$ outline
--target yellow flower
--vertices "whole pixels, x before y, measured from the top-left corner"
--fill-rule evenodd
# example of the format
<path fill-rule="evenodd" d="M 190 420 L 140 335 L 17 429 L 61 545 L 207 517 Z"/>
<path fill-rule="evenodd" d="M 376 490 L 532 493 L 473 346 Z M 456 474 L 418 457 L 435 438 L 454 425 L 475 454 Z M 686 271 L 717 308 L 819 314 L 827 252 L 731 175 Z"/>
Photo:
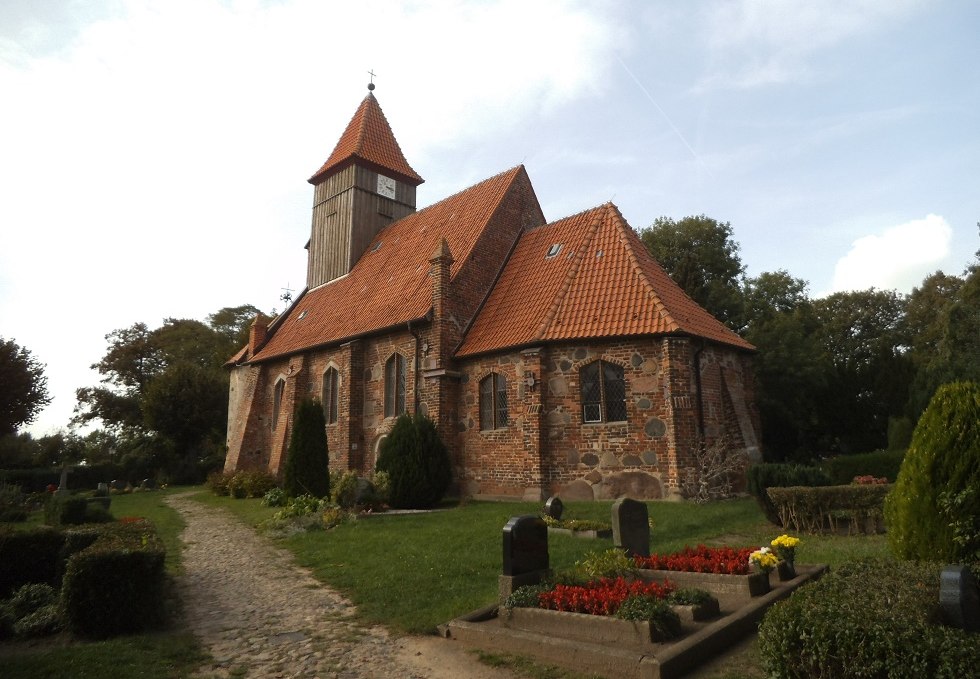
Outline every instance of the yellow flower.
<path fill-rule="evenodd" d="M 797 538 L 785 534 L 776 538 L 771 541 L 771 546 L 778 549 L 782 548 L 790 550 L 794 549 L 801 541 Z"/>
<path fill-rule="evenodd" d="M 779 560 L 778 557 L 767 548 L 764 547 L 751 553 L 749 557 L 750 565 L 754 565 L 764 572 L 768 572 L 776 566 Z"/>

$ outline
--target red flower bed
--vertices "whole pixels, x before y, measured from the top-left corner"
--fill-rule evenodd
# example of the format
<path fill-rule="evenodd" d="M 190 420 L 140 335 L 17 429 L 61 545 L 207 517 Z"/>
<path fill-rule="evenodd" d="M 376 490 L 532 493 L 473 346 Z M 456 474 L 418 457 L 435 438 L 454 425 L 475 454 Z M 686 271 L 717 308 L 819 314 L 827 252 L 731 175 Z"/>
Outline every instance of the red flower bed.
<path fill-rule="evenodd" d="M 865 475 L 863 476 L 855 476 L 852 481 L 852 484 L 861 485 L 885 485 L 889 483 L 887 477 L 875 477 L 872 475 Z"/>
<path fill-rule="evenodd" d="M 628 596 L 638 595 L 653 596 L 661 599 L 676 589 L 670 582 L 661 583 L 637 581 L 626 581 L 622 576 L 614 580 L 603 579 L 585 586 L 557 585 L 550 591 L 539 594 L 539 606 L 542 608 L 566 612 L 585 613 L 595 615 L 613 615 Z"/>
<path fill-rule="evenodd" d="M 117 519 L 118 523 L 125 524 L 141 522 L 147 520 L 142 517 L 128 516 L 124 516 Z"/>
<path fill-rule="evenodd" d="M 680 552 L 665 555 L 653 554 L 649 557 L 634 556 L 637 567 L 646 569 L 736 575 L 745 575 L 750 573 L 749 556 L 756 548 L 707 547 L 699 544 L 696 548 L 686 547 Z"/>

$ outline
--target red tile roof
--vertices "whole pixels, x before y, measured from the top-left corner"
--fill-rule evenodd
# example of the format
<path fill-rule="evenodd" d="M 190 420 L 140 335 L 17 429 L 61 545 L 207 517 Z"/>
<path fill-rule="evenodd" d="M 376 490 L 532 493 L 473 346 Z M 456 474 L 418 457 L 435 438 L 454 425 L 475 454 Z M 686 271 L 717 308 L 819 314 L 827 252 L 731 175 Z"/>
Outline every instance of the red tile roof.
<path fill-rule="evenodd" d="M 252 359 L 258 361 L 294 353 L 317 346 L 337 343 L 421 319 L 430 311 L 432 303 L 428 261 L 444 237 L 454 260 L 449 272 L 453 278 L 468 259 L 479 236 L 515 181 L 526 177 L 523 167 L 518 166 L 393 223 L 378 234 L 349 274 L 304 293 L 285 314 L 270 327 L 268 341 Z"/>
<path fill-rule="evenodd" d="M 309 179 L 310 183 L 315 184 L 332 170 L 338 170 L 353 162 L 356 157 L 378 170 L 389 170 L 408 183 L 417 186 L 425 181 L 410 167 L 395 138 L 388 122 L 375 97 L 370 93 L 364 98 L 330 156 L 320 169 Z"/>
<path fill-rule="evenodd" d="M 460 357 L 549 341 L 622 336 L 674 334 L 696 336 L 749 351 L 755 348 L 708 313 L 682 291 L 651 256 L 614 205 L 608 204 L 524 233 L 487 300 L 456 353 Z M 559 244 L 561 248 L 554 256 L 548 258 L 549 249 Z"/>

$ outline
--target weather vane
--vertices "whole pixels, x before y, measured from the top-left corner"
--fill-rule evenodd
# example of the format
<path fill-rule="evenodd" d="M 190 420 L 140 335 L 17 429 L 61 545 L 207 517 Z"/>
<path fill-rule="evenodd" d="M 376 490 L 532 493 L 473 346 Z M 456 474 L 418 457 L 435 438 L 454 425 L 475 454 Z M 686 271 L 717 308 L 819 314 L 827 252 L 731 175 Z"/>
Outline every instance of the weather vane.
<path fill-rule="evenodd" d="M 292 294 L 293 290 L 288 287 L 289 284 L 287 283 L 287 287 L 281 288 L 284 292 L 280 295 L 280 299 L 287 305 L 292 301 Z"/>
<path fill-rule="evenodd" d="M 370 81 L 368 87 L 369 91 L 373 91 L 375 88 L 375 86 L 373 82 L 373 78 L 376 77 L 374 71 L 373 73 L 373 69 L 372 69 L 368 71 L 368 72 L 370 76 Z"/>

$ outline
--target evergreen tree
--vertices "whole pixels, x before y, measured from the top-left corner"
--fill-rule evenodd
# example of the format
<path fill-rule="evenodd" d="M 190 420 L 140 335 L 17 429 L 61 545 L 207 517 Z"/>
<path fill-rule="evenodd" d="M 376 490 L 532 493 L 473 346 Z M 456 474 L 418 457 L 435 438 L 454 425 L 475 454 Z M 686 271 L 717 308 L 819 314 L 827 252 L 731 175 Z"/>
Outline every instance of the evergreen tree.
<path fill-rule="evenodd" d="M 406 414 L 400 416 L 390 434 L 382 441 L 376 466 L 377 470 L 387 472 L 390 480 L 389 503 L 393 508 L 426 508 L 434 506 L 442 499 L 451 480 L 451 466 L 448 451 L 440 438 L 433 421 L 417 413 L 413 416 Z"/>
<path fill-rule="evenodd" d="M 329 487 L 328 452 L 325 421 L 321 404 L 315 398 L 306 398 L 298 404 L 293 421 L 284 474 L 284 488 L 291 497 L 309 493 L 315 497 L 329 497 Z"/>

